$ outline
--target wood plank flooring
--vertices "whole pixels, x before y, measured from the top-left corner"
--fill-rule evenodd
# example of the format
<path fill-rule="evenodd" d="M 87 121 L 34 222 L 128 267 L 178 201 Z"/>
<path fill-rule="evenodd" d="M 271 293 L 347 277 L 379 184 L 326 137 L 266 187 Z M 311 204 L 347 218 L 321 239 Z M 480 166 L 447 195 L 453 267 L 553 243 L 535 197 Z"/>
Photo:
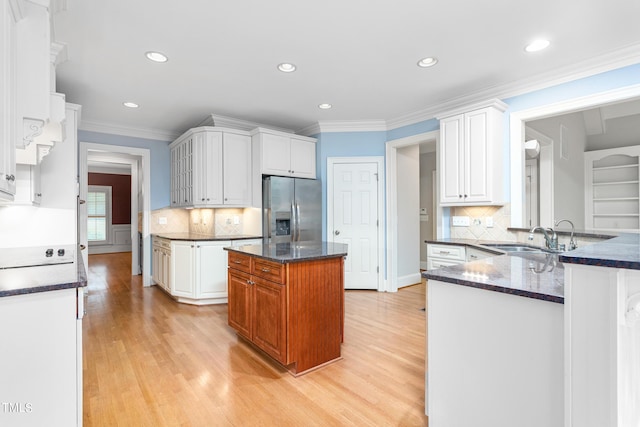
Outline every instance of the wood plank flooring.
<path fill-rule="evenodd" d="M 347 291 L 345 299 L 345 341 L 342 347 L 343 360 L 296 378 L 241 340 L 227 324 L 227 305 L 197 307 L 176 303 L 157 287 L 143 288 L 140 276 L 131 276 L 130 253 L 89 255 L 87 313 L 83 321 L 84 426 L 428 426 L 424 410 L 425 311 L 425 283 L 403 289 L 396 293 L 380 293 L 372 291 Z"/>

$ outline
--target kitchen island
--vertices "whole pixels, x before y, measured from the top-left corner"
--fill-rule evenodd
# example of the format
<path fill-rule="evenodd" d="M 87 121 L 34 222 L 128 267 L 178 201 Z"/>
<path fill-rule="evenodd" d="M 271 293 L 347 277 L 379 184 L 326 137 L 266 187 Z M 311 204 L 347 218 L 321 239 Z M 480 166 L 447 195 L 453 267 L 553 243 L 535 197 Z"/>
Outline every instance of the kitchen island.
<path fill-rule="evenodd" d="M 3 348 L 0 354 L 0 403 L 0 426 L 62 425 L 67 426 L 82 425 L 82 318 L 84 314 L 84 290 L 87 285 L 86 273 L 79 255 L 77 261 L 47 265 L 0 268 L 0 334 L 3 340 Z M 0 249 L 0 258 L 4 263 L 10 257 L 20 252 L 20 248 Z"/>
<path fill-rule="evenodd" d="M 435 427 L 453 425 L 532 426 L 635 426 L 640 424 L 640 327 L 640 235 L 624 234 L 617 237 L 558 254 L 518 254 L 502 255 L 422 273 L 428 280 L 427 365 L 426 408 L 430 424 Z M 443 244 L 462 244 L 458 241 Z"/>
<path fill-rule="evenodd" d="M 228 323 L 241 337 L 285 367 L 295 376 L 304 374 L 341 358 L 341 346 L 344 329 L 344 258 L 347 254 L 347 245 L 327 242 L 295 242 L 227 247 L 228 255 Z"/>

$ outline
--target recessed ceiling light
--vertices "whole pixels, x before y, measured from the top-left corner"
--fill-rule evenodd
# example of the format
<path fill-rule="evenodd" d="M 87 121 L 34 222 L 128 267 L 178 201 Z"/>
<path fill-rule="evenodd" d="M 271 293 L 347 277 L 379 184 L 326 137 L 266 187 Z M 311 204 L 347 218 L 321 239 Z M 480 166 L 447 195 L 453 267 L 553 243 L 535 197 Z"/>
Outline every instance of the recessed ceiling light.
<path fill-rule="evenodd" d="M 282 63 L 277 66 L 278 70 L 282 71 L 283 72 L 288 73 L 292 72 L 296 70 L 296 66 L 294 64 L 290 63 Z"/>
<path fill-rule="evenodd" d="M 542 50 L 546 48 L 550 45 L 549 41 L 545 39 L 537 39 L 539 40 L 535 40 L 529 44 L 525 47 L 525 51 L 530 52 L 534 52 Z"/>
<path fill-rule="evenodd" d="M 145 53 L 145 55 L 149 60 L 160 63 L 163 63 L 168 61 L 168 57 L 162 53 L 153 51 L 150 51 Z"/>
<path fill-rule="evenodd" d="M 136 103 L 132 102 L 124 102 L 123 105 L 129 108 L 137 108 L 140 106 Z"/>
<path fill-rule="evenodd" d="M 332 104 L 326 103 L 322 103 L 318 105 L 318 108 L 323 109 L 328 109 L 332 108 Z"/>
<path fill-rule="evenodd" d="M 417 65 L 424 68 L 430 67 L 436 65 L 438 61 L 438 59 L 434 57 L 427 57 L 418 61 Z"/>

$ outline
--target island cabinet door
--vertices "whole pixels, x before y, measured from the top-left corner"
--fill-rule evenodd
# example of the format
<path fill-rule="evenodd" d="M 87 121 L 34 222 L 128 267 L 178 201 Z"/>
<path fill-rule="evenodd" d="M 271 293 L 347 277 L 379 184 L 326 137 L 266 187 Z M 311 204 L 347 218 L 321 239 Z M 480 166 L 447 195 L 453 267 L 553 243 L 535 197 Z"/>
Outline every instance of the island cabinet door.
<path fill-rule="evenodd" d="M 252 298 L 253 287 L 250 275 L 231 268 L 228 271 L 228 324 L 236 330 L 240 334 L 251 340 L 252 336 L 251 330 L 252 324 L 251 320 L 252 312 Z"/>
<path fill-rule="evenodd" d="M 255 276 L 251 276 L 254 282 L 254 305 L 253 342 L 265 352 L 283 364 L 287 364 L 286 355 L 286 302 L 285 285 L 280 284 L 265 280 Z"/>

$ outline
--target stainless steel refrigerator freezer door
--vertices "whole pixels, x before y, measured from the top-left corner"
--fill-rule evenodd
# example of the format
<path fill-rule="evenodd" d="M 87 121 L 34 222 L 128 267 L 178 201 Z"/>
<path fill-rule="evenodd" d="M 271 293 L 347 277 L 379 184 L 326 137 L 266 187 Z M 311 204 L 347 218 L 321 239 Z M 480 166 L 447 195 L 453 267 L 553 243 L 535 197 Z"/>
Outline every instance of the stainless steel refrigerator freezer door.
<path fill-rule="evenodd" d="M 263 219 L 264 241 L 273 243 L 290 242 L 294 232 L 293 228 L 294 222 L 294 208 L 293 204 L 294 200 L 294 180 L 290 178 L 272 176 L 263 178 Z"/>
<path fill-rule="evenodd" d="M 303 179 L 295 179 L 294 222 L 295 226 L 294 241 L 321 241 L 322 222 L 321 188 L 321 184 L 319 180 Z"/>

